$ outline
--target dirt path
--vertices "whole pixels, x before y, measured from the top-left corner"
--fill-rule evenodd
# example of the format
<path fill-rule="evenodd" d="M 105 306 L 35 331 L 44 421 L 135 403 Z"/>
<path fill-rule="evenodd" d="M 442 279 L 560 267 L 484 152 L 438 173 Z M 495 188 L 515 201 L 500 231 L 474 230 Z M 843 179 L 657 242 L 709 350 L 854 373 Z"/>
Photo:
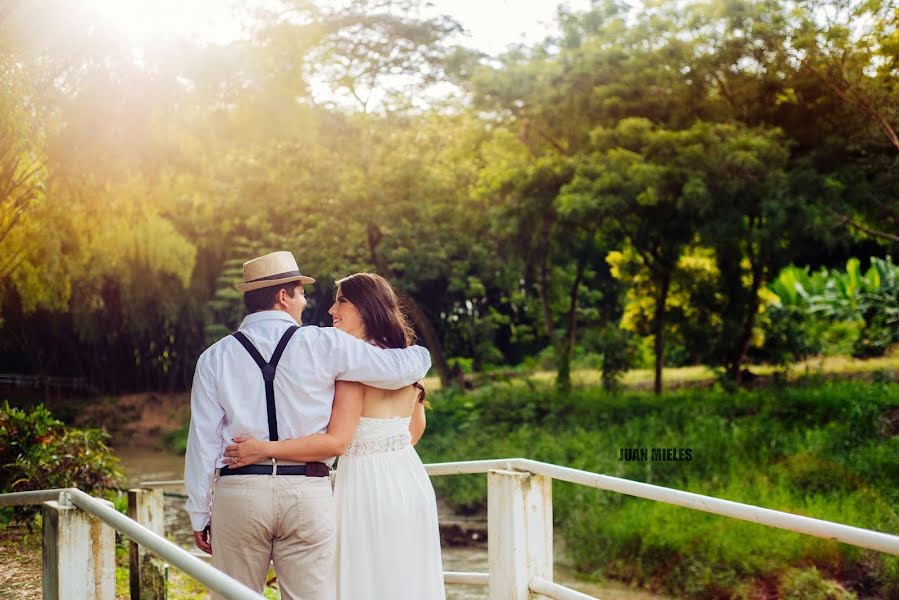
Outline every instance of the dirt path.
<path fill-rule="evenodd" d="M 25 526 L 9 526 L 0 530 L 0 600 L 30 600 L 41 597 L 42 593 L 41 560 L 41 539 L 39 529 L 29 533 Z"/>

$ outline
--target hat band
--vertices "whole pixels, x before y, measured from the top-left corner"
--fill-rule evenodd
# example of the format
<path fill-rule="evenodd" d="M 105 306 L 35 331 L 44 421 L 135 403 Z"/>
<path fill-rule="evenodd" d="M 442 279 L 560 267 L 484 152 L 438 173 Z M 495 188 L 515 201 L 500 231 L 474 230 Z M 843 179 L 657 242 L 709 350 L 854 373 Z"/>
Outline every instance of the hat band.
<path fill-rule="evenodd" d="M 276 280 L 285 278 L 290 277 L 298 276 L 302 276 L 299 270 L 292 271 L 276 274 L 247 281 L 244 283 L 251 283 L 263 281 Z"/>

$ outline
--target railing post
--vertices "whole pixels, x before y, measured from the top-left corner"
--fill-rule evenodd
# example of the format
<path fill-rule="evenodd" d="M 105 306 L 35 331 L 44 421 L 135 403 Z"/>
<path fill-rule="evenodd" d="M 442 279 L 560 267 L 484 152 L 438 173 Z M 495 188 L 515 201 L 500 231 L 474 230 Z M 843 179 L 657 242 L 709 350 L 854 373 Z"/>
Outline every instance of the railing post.
<path fill-rule="evenodd" d="M 96 600 L 115 600 L 115 529 L 71 505 L 64 505 L 55 501 L 48 501 L 42 507 L 43 600 L 62 600 L 70 598 L 80 598 Z"/>
<path fill-rule="evenodd" d="M 503 470 L 491 470 L 488 474 L 488 556 L 489 570 L 488 583 L 490 600 L 527 600 L 531 595 L 528 585 L 531 579 L 536 576 L 551 581 L 553 577 L 552 510 L 551 478 L 524 472 Z"/>
<path fill-rule="evenodd" d="M 130 542 L 129 565 L 130 597 L 135 600 L 164 600 L 167 595 L 167 567 L 165 563 L 133 540 Z M 128 494 L 128 516 L 137 522 L 158 535 L 165 537 L 164 514 L 164 497 L 162 489 L 129 489 Z"/>

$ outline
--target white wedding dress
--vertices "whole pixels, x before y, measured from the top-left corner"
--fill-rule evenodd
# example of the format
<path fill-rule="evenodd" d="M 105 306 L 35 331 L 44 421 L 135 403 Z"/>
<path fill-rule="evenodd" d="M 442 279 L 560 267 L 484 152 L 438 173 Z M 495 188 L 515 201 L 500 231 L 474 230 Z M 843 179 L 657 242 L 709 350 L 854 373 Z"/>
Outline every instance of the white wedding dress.
<path fill-rule="evenodd" d="M 347 451 L 339 458 L 335 486 L 338 532 L 338 600 L 445 600 L 445 594 L 435 495 L 429 478 L 417 453 L 412 445 L 409 430 L 410 418 L 372 418 L 362 417 Z"/>

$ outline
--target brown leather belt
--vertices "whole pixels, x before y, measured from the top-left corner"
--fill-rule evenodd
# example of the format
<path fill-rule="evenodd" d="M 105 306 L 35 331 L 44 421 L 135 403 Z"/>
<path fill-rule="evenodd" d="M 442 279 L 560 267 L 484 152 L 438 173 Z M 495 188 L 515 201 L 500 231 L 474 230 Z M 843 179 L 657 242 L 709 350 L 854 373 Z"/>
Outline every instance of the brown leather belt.
<path fill-rule="evenodd" d="M 319 462 L 312 462 L 302 465 L 278 465 L 276 475 L 298 475 L 310 477 L 326 477 L 330 475 L 330 468 L 326 464 Z M 219 476 L 236 475 L 272 475 L 274 469 L 273 465 L 249 465 L 233 469 L 226 466 L 222 467 L 219 472 Z"/>

